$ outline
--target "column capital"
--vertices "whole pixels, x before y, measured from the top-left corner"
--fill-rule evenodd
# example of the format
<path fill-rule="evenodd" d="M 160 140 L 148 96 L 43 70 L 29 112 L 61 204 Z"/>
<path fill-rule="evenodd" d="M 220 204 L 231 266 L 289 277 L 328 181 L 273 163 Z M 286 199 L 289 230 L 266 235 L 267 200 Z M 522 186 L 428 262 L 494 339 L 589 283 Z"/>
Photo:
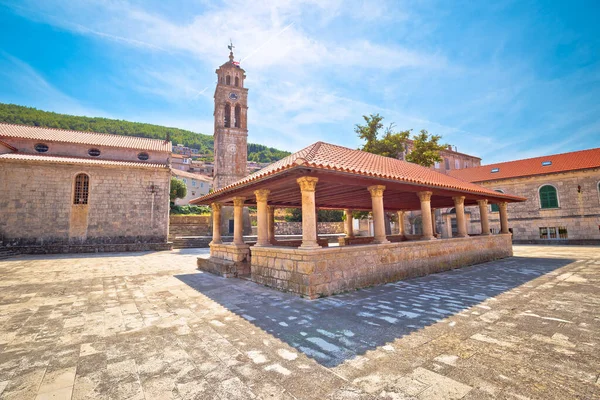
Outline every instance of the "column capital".
<path fill-rule="evenodd" d="M 222 205 L 223 204 L 219 203 L 214 202 L 216 203 L 211 203 L 211 207 L 213 212 L 216 212 L 221 211 Z"/>
<path fill-rule="evenodd" d="M 382 185 L 372 185 L 374 186 L 370 186 L 367 188 L 371 194 L 372 197 L 383 197 L 383 193 L 386 188 L 386 186 Z"/>
<path fill-rule="evenodd" d="M 464 204 L 465 196 L 455 196 L 451 198 L 454 200 L 455 205 Z"/>
<path fill-rule="evenodd" d="M 486 199 L 481 199 L 477 200 L 477 202 L 480 207 L 486 207 L 488 204 L 488 200 Z"/>
<path fill-rule="evenodd" d="M 260 190 L 255 190 L 254 193 L 258 202 L 266 202 L 268 199 L 268 195 L 270 194 L 270 190 L 266 189 L 258 189 Z"/>
<path fill-rule="evenodd" d="M 233 200 L 234 206 L 240 207 L 238 206 L 243 206 L 246 199 L 245 197 L 234 197 Z"/>
<path fill-rule="evenodd" d="M 501 210 L 506 211 L 507 209 L 508 203 L 506 202 L 499 202 L 501 203 L 497 203 L 497 205 L 500 211 Z"/>
<path fill-rule="evenodd" d="M 297 183 L 298 183 L 302 192 L 314 192 L 316 189 L 316 185 L 319 179 L 315 177 L 305 176 L 297 179 Z"/>
<path fill-rule="evenodd" d="M 421 202 L 428 201 L 430 201 L 431 197 L 433 193 L 430 191 L 424 191 L 420 192 L 417 192 L 417 196 L 418 196 Z"/>

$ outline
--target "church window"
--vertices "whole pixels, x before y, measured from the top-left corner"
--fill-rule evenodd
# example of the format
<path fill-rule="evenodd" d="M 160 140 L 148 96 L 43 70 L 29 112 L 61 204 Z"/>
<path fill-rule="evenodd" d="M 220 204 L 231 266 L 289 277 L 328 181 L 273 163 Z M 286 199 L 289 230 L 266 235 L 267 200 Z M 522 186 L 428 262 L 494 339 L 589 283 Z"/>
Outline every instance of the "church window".
<path fill-rule="evenodd" d="M 226 77 L 226 85 L 231 85 L 231 77 L 232 76 L 228 75 Z"/>
<path fill-rule="evenodd" d="M 236 128 L 240 128 L 241 122 L 241 107 L 238 103 L 235 107 L 234 120 L 234 125 Z"/>
<path fill-rule="evenodd" d="M 88 204 L 89 186 L 89 179 L 88 175 L 81 173 L 76 176 L 75 179 L 74 197 L 73 204 L 78 205 L 84 205 Z"/>
<path fill-rule="evenodd" d="M 235 86 L 238 87 L 239 87 L 239 77 L 236 76 L 235 79 Z"/>
<path fill-rule="evenodd" d="M 138 159 L 142 161 L 145 161 L 149 159 L 149 157 L 148 153 L 144 152 L 142 152 L 137 155 Z"/>
<path fill-rule="evenodd" d="M 491 211 L 494 212 L 499 212 L 499 206 L 496 204 L 491 204 Z M 503 191 L 499 189 L 495 189 L 495 191 L 500 193 L 504 193 Z"/>
<path fill-rule="evenodd" d="M 224 127 L 228 128 L 230 127 L 231 115 L 231 107 L 229 103 L 227 103 L 225 104 L 224 115 Z"/>
<path fill-rule="evenodd" d="M 48 151 L 49 147 L 45 144 L 40 143 L 35 145 L 34 148 L 37 152 L 43 153 Z"/>
<path fill-rule="evenodd" d="M 555 187 L 551 185 L 543 185 L 539 190 L 540 202 L 540 206 L 542 209 L 555 208 L 559 208 L 558 200 L 557 191 Z"/>
<path fill-rule="evenodd" d="M 448 158 L 444 158 L 445 164 L 445 169 L 448 170 L 450 169 L 450 162 Z"/>
<path fill-rule="evenodd" d="M 93 148 L 88 150 L 88 154 L 91 156 L 96 157 L 100 156 L 101 153 L 99 149 L 98 149 Z"/>

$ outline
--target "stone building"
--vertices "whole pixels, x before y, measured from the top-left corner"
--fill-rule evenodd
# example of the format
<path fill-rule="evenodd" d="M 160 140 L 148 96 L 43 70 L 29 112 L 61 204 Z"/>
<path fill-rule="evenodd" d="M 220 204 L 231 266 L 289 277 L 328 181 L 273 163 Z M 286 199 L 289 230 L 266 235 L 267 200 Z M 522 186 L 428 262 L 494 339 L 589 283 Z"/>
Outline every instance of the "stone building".
<path fill-rule="evenodd" d="M 487 165 L 463 170 L 451 171 L 451 176 L 483 186 L 501 193 L 510 193 L 527 198 L 527 202 L 510 204 L 509 220 L 513 235 L 513 241 L 519 243 L 600 244 L 600 148 L 586 150 Z M 494 233 L 499 228 L 498 209 L 492 205 L 490 209 L 490 227 Z M 471 211 L 471 232 L 479 233 L 479 211 L 475 208 Z M 451 213 L 445 218 L 452 219 Z"/>
<path fill-rule="evenodd" d="M 171 143 L 162 140 L 6 124 L 0 124 L 0 246 L 9 246 L 22 252 L 70 252 L 142 250 L 167 248 L 168 226 Z"/>
<path fill-rule="evenodd" d="M 181 154 L 173 153 L 171 155 L 171 165 L 172 169 L 174 169 L 182 171 L 189 171 L 192 167 L 193 163 L 192 162 L 191 156 Z"/>
<path fill-rule="evenodd" d="M 172 168 L 172 175 L 176 178 L 182 180 L 186 184 L 187 190 L 186 197 L 182 199 L 175 199 L 175 205 L 186 205 L 190 204 L 190 200 L 208 194 L 212 186 L 212 179 L 206 176 L 199 174 L 177 170 L 177 169 Z"/>
<path fill-rule="evenodd" d="M 481 165 L 481 159 L 478 157 L 458 152 L 452 145 L 448 145 L 447 148 L 439 153 L 443 160 L 434 164 L 431 169 L 441 173 L 448 174 L 453 170 L 455 170 L 476 167 Z M 408 140 L 406 144 L 406 151 L 398 159 L 404 160 L 406 155 L 413 149 L 413 140 Z"/>

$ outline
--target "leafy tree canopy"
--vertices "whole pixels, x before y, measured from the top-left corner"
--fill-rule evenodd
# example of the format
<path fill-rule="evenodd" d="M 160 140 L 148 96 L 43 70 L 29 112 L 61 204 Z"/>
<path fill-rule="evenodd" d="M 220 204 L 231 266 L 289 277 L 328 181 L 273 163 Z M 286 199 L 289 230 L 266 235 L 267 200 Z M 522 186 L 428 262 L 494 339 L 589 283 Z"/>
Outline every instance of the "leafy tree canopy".
<path fill-rule="evenodd" d="M 411 152 L 406 157 L 406 161 L 421 165 L 427 167 L 431 167 L 436 162 L 442 161 L 442 158 L 439 152 L 447 148 L 447 144 L 438 144 L 442 136 L 430 134 L 425 130 L 421 130 L 419 134 L 414 136 L 412 144 L 413 147 Z"/>
<path fill-rule="evenodd" d="M 187 189 L 186 185 L 183 181 L 178 179 L 174 177 L 171 178 L 170 187 L 170 200 L 174 202 L 177 198 L 182 199 L 183 197 L 184 199 L 187 194 Z"/>

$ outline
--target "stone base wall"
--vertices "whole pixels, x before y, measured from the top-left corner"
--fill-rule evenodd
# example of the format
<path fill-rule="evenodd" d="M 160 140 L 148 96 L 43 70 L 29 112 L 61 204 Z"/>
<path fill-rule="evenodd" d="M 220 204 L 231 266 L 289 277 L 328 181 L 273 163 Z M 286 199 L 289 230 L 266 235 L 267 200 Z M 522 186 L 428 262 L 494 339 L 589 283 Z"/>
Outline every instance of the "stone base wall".
<path fill-rule="evenodd" d="M 335 247 L 312 250 L 293 249 L 277 247 L 252 248 L 251 267 L 251 277 L 255 282 L 310 298 L 316 298 L 375 285 L 429 274 L 512 256 L 511 235 L 492 235 L 486 236 L 425 241 Z"/>
<path fill-rule="evenodd" d="M 275 235 L 302 235 L 302 222 L 275 222 Z M 318 222 L 318 233 L 323 234 L 337 234 L 344 233 L 344 222 Z"/>
<path fill-rule="evenodd" d="M 209 215 L 196 215 L 192 216 L 188 215 L 170 215 L 169 220 L 169 235 L 170 239 L 177 237 L 188 236 L 212 236 L 212 217 Z"/>
<path fill-rule="evenodd" d="M 172 250 L 172 243 L 168 242 L 166 243 L 114 243 L 90 245 L 55 245 L 33 246 L 19 246 L 4 248 L 0 247 L 0 249 L 8 249 L 20 254 L 52 254 L 75 253 L 88 253 L 111 252 L 129 252 L 152 251 L 157 251 Z"/>
<path fill-rule="evenodd" d="M 236 277 L 242 275 L 250 275 L 250 245 L 234 245 L 229 243 L 227 244 L 210 244 L 210 259 L 198 258 L 197 265 L 200 270 L 227 277 Z"/>

